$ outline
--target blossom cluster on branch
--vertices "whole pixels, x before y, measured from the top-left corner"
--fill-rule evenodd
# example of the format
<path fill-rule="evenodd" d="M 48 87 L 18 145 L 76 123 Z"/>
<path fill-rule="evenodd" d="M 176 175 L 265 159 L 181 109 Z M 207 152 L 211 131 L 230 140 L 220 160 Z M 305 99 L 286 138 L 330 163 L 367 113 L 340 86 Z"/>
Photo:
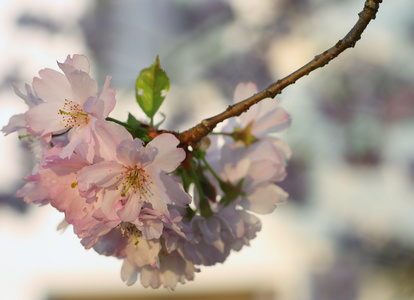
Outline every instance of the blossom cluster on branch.
<path fill-rule="evenodd" d="M 17 197 L 23 197 L 25 202 L 43 205 L 50 204 L 65 215 L 66 225 L 70 224 L 86 249 L 92 248 L 100 254 L 123 259 L 121 277 L 129 286 L 139 279 L 144 286 L 175 288 L 178 282 L 183 283 L 193 279 L 200 266 L 210 266 L 224 261 L 232 251 L 238 251 L 252 240 L 261 228 L 261 220 L 255 215 L 272 213 L 278 203 L 287 199 L 287 193 L 275 184 L 284 179 L 286 162 L 291 155 L 288 146 L 274 135 L 290 126 L 290 116 L 276 101 L 260 102 L 238 118 L 232 118 L 225 121 L 220 132 L 213 132 L 195 143 L 182 143 L 177 137 L 179 133 L 157 129 L 160 124 L 154 125 L 153 118 L 164 99 L 169 87 L 168 77 L 160 67 L 158 58 L 152 66 L 142 71 L 136 82 L 137 103 L 149 118 L 149 123 L 140 122 L 130 114 L 126 123 L 108 117 L 116 104 L 115 91 L 110 86 L 111 77 L 107 77 L 102 87 L 98 89 L 96 81 L 89 74 L 90 66 L 86 56 L 74 54 L 58 65 L 62 72 L 50 69 L 41 70 L 31 86 L 26 84 L 24 94 L 15 86 L 15 91 L 27 104 L 29 109 L 23 114 L 13 116 L 2 131 L 7 134 L 18 131 L 19 138 L 26 140 L 36 159 L 36 164 L 25 185 L 16 193 Z M 258 92 L 254 83 L 239 84 L 235 92 L 235 102 Z"/>

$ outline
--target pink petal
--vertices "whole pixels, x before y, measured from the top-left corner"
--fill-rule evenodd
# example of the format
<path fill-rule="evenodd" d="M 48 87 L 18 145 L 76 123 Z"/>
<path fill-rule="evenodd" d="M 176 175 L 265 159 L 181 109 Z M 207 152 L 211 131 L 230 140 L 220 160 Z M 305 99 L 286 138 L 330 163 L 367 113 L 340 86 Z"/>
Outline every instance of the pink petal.
<path fill-rule="evenodd" d="M 91 132 L 94 136 L 94 139 L 96 143 L 96 147 L 95 154 L 107 160 L 118 161 L 117 156 L 117 147 L 123 140 L 127 140 L 132 141 L 132 137 L 127 130 L 123 127 L 115 123 L 97 119 L 95 125 L 95 131 Z"/>
<path fill-rule="evenodd" d="M 127 222 L 132 222 L 137 219 L 140 212 L 143 201 L 144 200 L 140 199 L 140 195 L 132 192 L 131 191 L 130 195 L 125 204 L 117 213 L 117 214 L 122 221 Z"/>
<path fill-rule="evenodd" d="M 18 198 L 24 198 L 24 202 L 29 203 L 34 203 L 44 205 L 50 203 L 51 199 L 46 190 L 40 183 L 36 181 L 37 182 L 30 182 L 26 183 L 23 187 L 17 191 L 15 196 Z"/>
<path fill-rule="evenodd" d="M 113 221 L 111 225 L 118 225 L 121 221 L 117 213 L 119 209 L 122 205 L 122 199 L 121 192 L 117 190 L 113 189 L 114 190 L 105 190 L 104 195 L 102 200 L 101 209 L 106 218 L 102 220 L 105 221 Z"/>
<path fill-rule="evenodd" d="M 105 161 L 83 168 L 80 172 L 77 177 L 79 182 L 85 183 L 89 185 L 91 184 L 95 184 L 100 187 L 109 187 L 115 184 L 120 181 L 122 177 L 121 173 L 125 170 L 121 165 L 115 162 Z"/>
<path fill-rule="evenodd" d="M 90 71 L 90 65 L 88 60 L 86 56 L 77 54 L 75 54 L 72 59 L 69 54 L 64 63 L 70 65 L 74 67 L 74 69 L 80 70 L 84 72 L 89 73 Z"/>
<path fill-rule="evenodd" d="M 239 213 L 235 208 L 237 203 L 234 201 L 222 209 L 219 213 L 218 216 L 221 220 L 227 227 L 235 238 L 240 238 L 244 235 L 245 231 L 245 225 Z"/>
<path fill-rule="evenodd" d="M 91 78 L 88 73 L 77 71 L 77 70 L 66 75 L 70 83 L 72 91 L 72 98 L 66 98 L 69 100 L 82 104 L 91 96 L 95 96 L 97 92 L 97 86 L 96 81 Z"/>
<path fill-rule="evenodd" d="M 170 200 L 166 192 L 165 186 L 161 180 L 159 175 L 160 171 L 159 169 L 151 168 L 146 168 L 145 170 L 146 174 L 150 176 L 152 182 L 147 191 L 147 193 L 140 194 L 144 197 L 145 201 L 151 204 L 154 210 L 156 210 L 163 214 L 167 217 L 169 217 L 169 212 L 167 206 L 167 204 Z"/>
<path fill-rule="evenodd" d="M 277 108 L 261 116 L 261 117 L 254 121 L 252 128 L 252 132 L 254 136 L 260 137 L 270 133 L 274 133 L 279 132 L 289 127 L 291 123 L 291 119 L 289 114 L 281 107 L 277 107 Z"/>
<path fill-rule="evenodd" d="M 164 226 L 163 225 L 162 221 L 158 219 L 153 219 L 155 220 L 143 220 L 143 226 L 138 227 L 138 229 L 142 231 L 143 235 L 146 239 L 156 239 L 160 238 Z"/>
<path fill-rule="evenodd" d="M 71 99 L 73 94 L 72 93 L 71 87 L 66 77 L 61 73 L 51 69 L 44 69 L 39 72 L 40 78 L 34 77 L 32 86 L 37 96 L 45 101 L 50 102 L 55 102 L 64 103 L 65 99 Z"/>
<path fill-rule="evenodd" d="M 70 157 L 74 152 L 76 148 L 85 143 L 85 147 L 79 147 L 84 151 L 79 151 L 88 162 L 92 163 L 94 156 L 94 150 L 95 146 L 94 140 L 91 139 L 91 133 L 90 126 L 84 125 L 80 127 L 76 127 L 71 129 L 68 135 L 69 143 L 65 146 L 60 154 L 60 158 Z"/>
<path fill-rule="evenodd" d="M 115 94 L 115 90 L 109 87 L 111 79 L 111 77 L 107 75 L 104 85 L 96 97 L 91 97 L 85 102 L 83 107 L 85 112 L 93 115 L 98 118 L 103 118 L 103 119 L 107 118 L 109 114 L 114 108 L 116 103 Z"/>
<path fill-rule="evenodd" d="M 246 176 L 248 170 L 251 162 L 249 158 L 245 154 L 245 147 L 238 144 L 225 144 L 221 150 L 221 154 L 222 172 L 223 179 L 228 180 L 232 183 L 236 184 L 242 179 Z"/>
<path fill-rule="evenodd" d="M 236 87 L 234 93 L 233 99 L 234 103 L 236 103 L 246 99 L 252 96 L 256 93 L 258 92 L 256 84 L 252 82 L 248 82 L 246 83 L 239 83 Z"/>
<path fill-rule="evenodd" d="M 30 108 L 43 102 L 45 102 L 44 101 L 33 94 L 30 85 L 26 84 L 25 83 L 26 95 L 23 94 L 14 83 L 13 85 L 12 83 L 14 91 L 19 97 L 23 99 L 28 106 Z"/>
<path fill-rule="evenodd" d="M 137 139 L 131 140 L 133 139 L 125 139 L 118 145 L 116 150 L 117 154 L 117 159 L 122 163 L 126 165 L 131 167 L 140 166 L 153 160 L 155 153 L 148 157 L 144 151 L 143 144 L 142 140 Z"/>
<path fill-rule="evenodd" d="M 46 102 L 38 105 L 32 108 L 25 113 L 25 119 L 31 130 L 35 133 L 39 135 L 43 135 L 47 133 L 57 133 L 66 129 L 64 123 L 63 125 L 62 117 L 59 113 L 59 111 L 62 107 L 61 103 L 57 102 Z"/>
<path fill-rule="evenodd" d="M 114 109 L 116 102 L 115 94 L 115 90 L 109 87 L 111 79 L 111 77 L 107 75 L 106 80 L 104 85 L 96 97 L 91 97 L 85 102 L 83 107 L 85 112 L 93 115 L 98 118 L 103 118 L 103 119 L 107 118 L 110 112 Z"/>
<path fill-rule="evenodd" d="M 170 176 L 166 174 L 162 173 L 161 172 L 160 177 L 167 192 L 168 197 L 170 198 L 171 202 L 179 206 L 185 207 L 186 205 L 191 203 L 192 200 L 190 195 L 185 192 L 184 189 L 180 183 L 176 181 Z"/>
<path fill-rule="evenodd" d="M 120 229 L 113 229 L 106 234 L 100 237 L 96 244 L 93 247 L 95 251 L 102 255 L 110 256 L 114 256 L 118 258 L 126 257 L 126 252 L 125 248 L 127 244 L 128 239 L 123 237 L 122 236 Z"/>
<path fill-rule="evenodd" d="M 184 149 L 180 148 L 177 148 L 179 141 L 173 134 L 168 133 L 164 133 L 156 137 L 145 147 L 148 152 L 156 151 L 156 156 L 154 160 L 150 165 L 155 166 L 166 172 L 171 172 L 175 170 L 181 163 L 186 157 Z"/>
<path fill-rule="evenodd" d="M 267 214 L 272 212 L 276 208 L 276 204 L 282 202 L 286 200 L 288 195 L 281 188 L 276 185 L 272 184 L 268 184 L 257 188 L 252 194 L 247 195 L 247 197 L 242 199 L 240 203 L 244 208 L 253 212 L 261 214 Z"/>
<path fill-rule="evenodd" d="M 248 186 L 256 186 L 263 182 L 267 182 L 277 174 L 280 172 L 281 165 L 275 164 L 270 161 L 265 160 L 256 161 L 251 164 L 249 170 L 248 168 L 248 173 L 243 184 L 243 187 Z"/>
<path fill-rule="evenodd" d="M 19 130 L 26 127 L 27 125 L 26 121 L 25 120 L 25 115 L 23 114 L 19 114 L 11 117 L 8 124 L 4 126 L 1 130 L 2 131 L 7 135 L 11 133 Z"/>

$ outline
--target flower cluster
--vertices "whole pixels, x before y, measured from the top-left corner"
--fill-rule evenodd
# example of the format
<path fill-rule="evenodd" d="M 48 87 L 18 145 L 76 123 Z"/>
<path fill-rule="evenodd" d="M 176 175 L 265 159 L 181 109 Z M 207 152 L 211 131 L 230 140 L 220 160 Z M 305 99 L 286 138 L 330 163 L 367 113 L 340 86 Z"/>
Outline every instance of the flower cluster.
<path fill-rule="evenodd" d="M 238 251 L 255 237 L 262 225 L 256 214 L 266 214 L 272 212 L 278 203 L 285 200 L 288 195 L 274 183 L 284 180 L 286 160 L 290 157 L 289 149 L 283 142 L 271 135 L 288 127 L 290 123 L 289 114 L 273 102 L 257 104 L 239 118 L 226 121 L 221 132 L 206 137 L 192 147 L 181 144 L 175 134 L 157 130 L 155 126 L 140 123 L 131 116 L 127 124 L 108 117 L 115 105 L 115 92 L 110 86 L 111 77 L 108 77 L 100 90 L 89 74 L 89 62 L 84 55 L 74 55 L 58 65 L 62 72 L 49 69 L 40 70 L 39 77 L 34 78 L 32 86 L 25 85 L 26 95 L 15 88 L 16 93 L 28 104 L 29 109 L 24 114 L 13 116 L 2 131 L 7 134 L 18 131 L 20 138 L 25 138 L 35 154 L 36 164 L 24 187 L 16 193 L 28 203 L 50 204 L 65 215 L 66 224 L 70 224 L 86 249 L 92 248 L 100 254 L 123 259 L 121 277 L 130 286 L 139 278 L 143 286 L 175 288 L 177 284 L 192 280 L 200 265 L 208 266 L 224 261 L 232 250 Z M 250 83 L 238 85 L 235 94 L 235 101 L 255 93 L 255 86 Z M 140 89 L 141 96 L 146 89 Z"/>

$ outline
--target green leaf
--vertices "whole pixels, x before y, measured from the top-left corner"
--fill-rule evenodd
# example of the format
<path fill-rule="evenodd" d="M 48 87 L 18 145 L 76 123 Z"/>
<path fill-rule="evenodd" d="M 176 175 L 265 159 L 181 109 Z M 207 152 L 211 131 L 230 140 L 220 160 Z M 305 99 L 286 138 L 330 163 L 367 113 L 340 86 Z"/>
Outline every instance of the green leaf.
<path fill-rule="evenodd" d="M 145 142 L 149 142 L 153 139 L 149 136 L 149 132 L 148 129 L 144 128 L 140 122 L 131 114 L 129 112 L 128 116 L 127 123 L 126 121 L 128 131 L 132 134 L 133 137 L 138 138 Z"/>
<path fill-rule="evenodd" d="M 141 123 L 130 113 L 129 112 L 127 121 L 126 123 L 131 129 L 135 129 L 141 126 Z"/>
<path fill-rule="evenodd" d="M 169 90 L 169 81 L 168 77 L 166 73 L 160 66 L 159 57 L 157 56 L 154 64 L 150 67 L 142 70 L 136 81 L 135 91 L 138 104 L 145 113 L 151 120 L 151 126 L 153 123 L 153 118 L 156 113 L 163 102 L 164 101 L 166 92 Z"/>

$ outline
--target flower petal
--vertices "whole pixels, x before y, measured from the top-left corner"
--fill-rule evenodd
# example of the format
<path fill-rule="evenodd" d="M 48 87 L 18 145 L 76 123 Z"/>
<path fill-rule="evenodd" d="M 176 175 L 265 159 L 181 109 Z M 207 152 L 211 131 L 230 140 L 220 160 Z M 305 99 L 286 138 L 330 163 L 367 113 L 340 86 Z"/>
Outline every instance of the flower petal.
<path fill-rule="evenodd" d="M 276 208 L 276 204 L 285 201 L 287 198 L 288 194 L 276 185 L 272 184 L 263 185 L 255 189 L 253 193 L 247 195 L 247 197 L 243 198 L 240 203 L 244 208 L 253 212 L 261 214 L 267 214 L 272 212 Z"/>
<path fill-rule="evenodd" d="M 77 54 L 75 54 L 72 59 L 69 54 L 64 63 L 58 65 L 69 65 L 73 67 L 75 69 L 80 70 L 84 72 L 89 73 L 90 71 L 90 65 L 89 61 L 86 56 Z"/>
<path fill-rule="evenodd" d="M 64 103 L 65 99 L 71 99 L 73 94 L 69 82 L 65 76 L 65 75 L 57 71 L 50 69 L 44 69 L 39 72 L 40 78 L 36 77 L 33 80 L 33 88 L 37 96 L 45 101 L 49 102 L 53 102 Z"/>
<path fill-rule="evenodd" d="M 88 73 L 82 71 L 76 70 L 66 75 L 71 86 L 72 94 L 72 98 L 66 98 L 69 100 L 79 103 L 83 105 L 88 98 L 96 95 L 97 91 L 97 84 L 95 80 L 90 77 Z"/>
<path fill-rule="evenodd" d="M 49 133 L 57 133 L 67 129 L 62 121 L 62 117 L 59 113 L 59 111 L 62 107 L 61 103 L 57 102 L 46 102 L 38 105 L 32 108 L 25 113 L 25 119 L 31 130 L 38 135 L 43 135 Z"/>
<path fill-rule="evenodd" d="M 154 160 L 150 165 L 155 166 L 166 172 L 171 172 L 175 170 L 181 163 L 185 159 L 186 155 L 184 149 L 180 148 L 176 148 L 180 141 L 172 134 L 168 133 L 164 133 L 156 137 L 145 147 L 146 151 L 150 152 L 156 150 L 156 156 Z"/>
<path fill-rule="evenodd" d="M 121 277 L 123 281 L 125 281 L 128 286 L 129 286 L 133 284 L 137 281 L 138 273 L 138 268 L 137 268 L 130 263 L 127 259 L 125 259 L 122 265 L 121 272 Z"/>
<path fill-rule="evenodd" d="M 122 179 L 122 175 L 121 174 L 124 170 L 123 166 L 115 162 L 104 161 L 84 168 L 79 172 L 77 178 L 79 182 L 85 183 L 88 185 L 94 184 L 100 187 L 108 187 L 114 185 Z"/>
<path fill-rule="evenodd" d="M 95 154 L 106 160 L 113 161 L 118 161 L 117 156 L 117 147 L 123 140 L 127 140 L 132 141 L 132 137 L 127 130 L 123 127 L 115 123 L 102 120 L 98 119 L 95 123 L 95 129 L 92 133 L 96 144 Z"/>
<path fill-rule="evenodd" d="M 282 131 L 290 126 L 291 122 L 290 115 L 284 109 L 280 107 L 276 107 L 276 108 L 268 112 L 253 122 L 252 131 L 253 135 L 260 137 L 264 136 L 270 133 L 274 133 Z"/>
<path fill-rule="evenodd" d="M 163 184 L 168 192 L 168 195 L 172 203 L 176 204 L 176 205 L 184 207 L 188 204 L 190 204 L 192 200 L 190 195 L 184 191 L 182 184 L 174 180 L 174 178 L 166 174 L 162 173 L 160 173 L 160 177 Z"/>
<path fill-rule="evenodd" d="M 18 114 L 11 117 L 8 124 L 4 126 L 1 130 L 2 131 L 7 135 L 11 133 L 19 130 L 26 127 L 27 125 L 26 121 L 25 120 L 25 115 L 23 114 Z"/>
<path fill-rule="evenodd" d="M 119 210 L 118 210 L 117 214 L 122 221 L 127 222 L 132 222 L 136 220 L 137 219 L 140 212 L 143 201 L 140 196 L 139 194 L 135 193 L 131 192 L 133 193 L 130 193 L 129 197 L 124 206 Z"/>
<path fill-rule="evenodd" d="M 97 97 L 90 98 L 85 102 L 84 106 L 84 110 L 89 113 L 99 118 L 104 118 L 108 117 L 109 113 L 114 109 L 116 102 L 115 94 L 115 90 L 109 87 L 111 79 L 108 75 L 104 84 L 102 88 L 98 93 Z"/>

